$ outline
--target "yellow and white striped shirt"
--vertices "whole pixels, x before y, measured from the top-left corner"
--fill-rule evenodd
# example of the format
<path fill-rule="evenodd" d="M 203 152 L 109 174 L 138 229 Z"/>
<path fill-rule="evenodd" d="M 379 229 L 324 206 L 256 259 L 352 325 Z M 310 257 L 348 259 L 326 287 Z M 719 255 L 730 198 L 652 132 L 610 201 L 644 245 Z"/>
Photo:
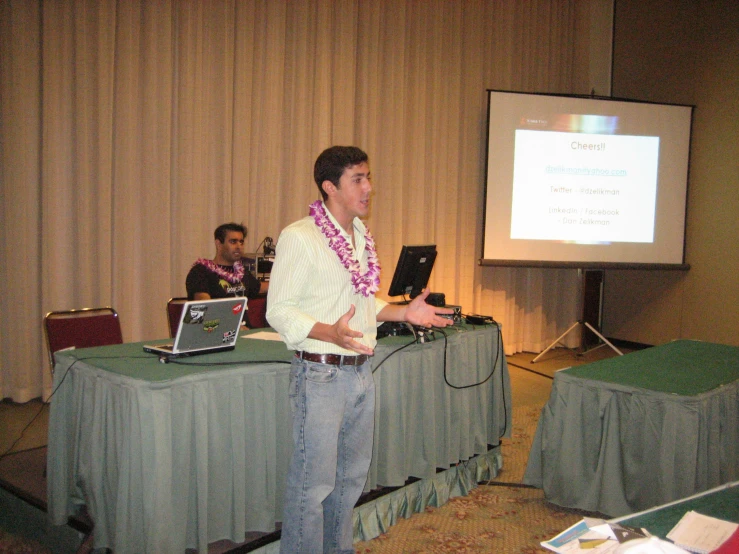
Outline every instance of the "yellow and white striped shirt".
<path fill-rule="evenodd" d="M 266 316 L 269 323 L 280 335 L 290 349 L 322 354 L 356 355 L 356 353 L 331 343 L 307 338 L 316 322 L 332 325 L 355 304 L 356 311 L 348 326 L 364 335 L 355 340 L 372 348 L 376 346 L 377 314 L 388 304 L 372 295 L 366 297 L 354 291 L 349 271 L 345 268 L 312 217 L 308 216 L 288 226 L 281 232 L 276 247 L 275 259 L 270 275 Z M 362 273 L 367 271 L 367 253 L 365 249 L 365 227 L 360 219 L 354 218 L 354 256 L 359 260 Z M 327 215 L 350 244 L 350 237 L 326 208 Z"/>

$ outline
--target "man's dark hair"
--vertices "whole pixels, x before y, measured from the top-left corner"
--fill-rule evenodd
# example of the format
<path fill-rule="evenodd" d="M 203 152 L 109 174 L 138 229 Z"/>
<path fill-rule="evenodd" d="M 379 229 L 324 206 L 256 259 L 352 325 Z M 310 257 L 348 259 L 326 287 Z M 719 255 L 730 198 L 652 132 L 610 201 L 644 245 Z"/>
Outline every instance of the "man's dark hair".
<path fill-rule="evenodd" d="M 340 178 L 346 168 L 368 161 L 368 155 L 363 151 L 357 147 L 351 146 L 333 146 L 321 152 L 316 161 L 314 167 L 314 178 L 324 201 L 329 197 L 322 188 L 322 183 L 327 180 L 339 187 Z"/>
<path fill-rule="evenodd" d="M 214 238 L 223 244 L 225 241 L 226 235 L 228 231 L 235 232 L 241 232 L 245 239 L 247 235 L 247 228 L 242 224 L 232 222 L 230 223 L 225 223 L 217 227 L 214 233 Z"/>

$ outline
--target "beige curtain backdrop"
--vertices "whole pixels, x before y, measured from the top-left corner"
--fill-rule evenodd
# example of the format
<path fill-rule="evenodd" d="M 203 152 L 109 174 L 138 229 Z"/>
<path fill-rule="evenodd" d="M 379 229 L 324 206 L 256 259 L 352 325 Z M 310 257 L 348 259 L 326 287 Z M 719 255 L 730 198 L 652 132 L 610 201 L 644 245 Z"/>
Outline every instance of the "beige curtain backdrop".
<path fill-rule="evenodd" d="M 486 131 L 486 89 L 589 94 L 593 69 L 593 11 L 610 2 L 461 0 L 209 0 L 0 0 L 0 198 L 2 202 L 0 283 L 0 397 L 22 402 L 52 392 L 41 321 L 47 311 L 109 305 L 119 312 L 126 342 L 167 337 L 165 305 L 169 297 L 183 295 L 185 275 L 196 257 L 214 255 L 212 232 L 219 223 L 234 220 L 248 225 L 247 248 L 255 249 L 266 235 L 276 239 L 282 227 L 303 216 L 318 193 L 311 176 L 313 160 L 322 149 L 333 144 L 355 144 L 369 152 L 376 193 L 368 223 L 377 240 L 386 292 L 402 244 L 436 243 L 440 253 L 430 286 L 466 312 L 489 314 L 502 323 L 506 353 L 542 350 L 579 317 L 578 271 L 480 267 Z"/>

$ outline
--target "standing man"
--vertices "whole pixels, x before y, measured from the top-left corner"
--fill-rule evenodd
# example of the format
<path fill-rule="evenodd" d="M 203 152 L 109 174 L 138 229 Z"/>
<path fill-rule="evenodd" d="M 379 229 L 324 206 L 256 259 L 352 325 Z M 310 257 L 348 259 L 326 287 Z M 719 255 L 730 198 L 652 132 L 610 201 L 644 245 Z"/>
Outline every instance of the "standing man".
<path fill-rule="evenodd" d="M 211 260 L 203 258 L 198 259 L 189 272 L 186 279 L 186 288 L 189 300 L 203 300 L 239 296 L 255 297 L 261 292 L 266 292 L 268 288 L 268 282 L 259 282 L 244 266 L 241 260 L 243 255 L 244 241 L 246 234 L 246 228 L 242 225 L 235 223 L 226 223 L 218 226 L 214 233 L 216 252 L 215 257 Z"/>
<path fill-rule="evenodd" d="M 282 524 L 281 552 L 285 554 L 353 553 L 352 511 L 365 485 L 371 459 L 374 421 L 375 393 L 370 358 L 375 353 L 377 321 L 405 321 L 426 327 L 451 325 L 453 321 L 439 316 L 453 311 L 426 304 L 427 290 L 407 305 L 391 305 L 375 297 L 379 284 L 380 269 L 373 238 L 360 218 L 368 216 L 372 189 L 367 155 L 360 148 L 334 146 L 321 153 L 315 163 L 314 179 L 324 200 L 312 203 L 309 216 L 294 223 L 283 230 L 278 240 L 268 296 L 267 320 L 295 354 L 292 362 L 289 391 L 293 416 L 293 454 L 287 477 L 285 503 Z"/>

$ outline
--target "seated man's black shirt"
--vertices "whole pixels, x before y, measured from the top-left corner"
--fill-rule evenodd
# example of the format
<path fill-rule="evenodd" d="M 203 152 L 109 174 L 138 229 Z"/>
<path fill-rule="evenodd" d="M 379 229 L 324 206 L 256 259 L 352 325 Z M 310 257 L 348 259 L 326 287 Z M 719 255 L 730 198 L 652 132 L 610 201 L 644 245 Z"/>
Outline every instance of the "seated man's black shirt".
<path fill-rule="evenodd" d="M 193 300 L 195 293 L 204 292 L 208 294 L 214 299 L 235 296 L 245 296 L 249 298 L 254 298 L 259 294 L 260 288 L 260 282 L 246 269 L 244 275 L 241 281 L 234 284 L 228 281 L 199 263 L 196 263 L 189 272 L 186 279 L 186 288 L 189 300 Z M 225 271 L 233 274 L 233 267 L 220 265 L 219 267 Z"/>

